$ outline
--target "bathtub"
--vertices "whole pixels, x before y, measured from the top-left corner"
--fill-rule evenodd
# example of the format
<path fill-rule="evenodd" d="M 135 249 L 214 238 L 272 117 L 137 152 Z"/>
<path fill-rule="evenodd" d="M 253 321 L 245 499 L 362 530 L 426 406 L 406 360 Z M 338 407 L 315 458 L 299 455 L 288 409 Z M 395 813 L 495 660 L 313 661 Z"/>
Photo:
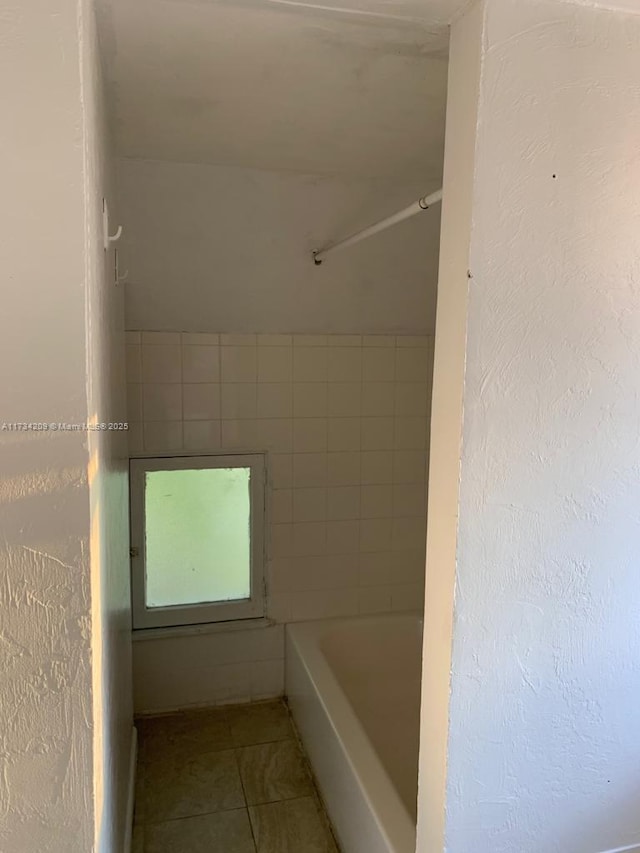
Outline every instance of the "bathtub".
<path fill-rule="evenodd" d="M 286 647 L 286 690 L 291 711 L 308 755 L 343 853 L 415 853 L 422 623 L 419 614 L 396 614 L 387 616 L 361 617 L 287 625 Z"/>

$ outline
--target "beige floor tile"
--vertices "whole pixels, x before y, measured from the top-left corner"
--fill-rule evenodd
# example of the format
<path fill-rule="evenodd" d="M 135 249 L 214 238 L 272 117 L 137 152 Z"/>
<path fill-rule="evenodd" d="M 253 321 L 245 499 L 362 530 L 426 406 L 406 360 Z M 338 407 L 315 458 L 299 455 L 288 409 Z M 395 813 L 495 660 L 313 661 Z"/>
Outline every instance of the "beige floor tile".
<path fill-rule="evenodd" d="M 146 765 L 144 820 L 146 824 L 242 807 L 245 805 L 235 752 L 231 750 L 204 753 L 197 757 L 187 758 L 171 755 L 167 759 L 157 758 Z"/>
<path fill-rule="evenodd" d="M 228 718 L 233 743 L 237 746 L 244 746 L 287 739 L 292 737 L 293 733 L 287 709 L 282 701 L 260 703 L 229 709 Z"/>
<path fill-rule="evenodd" d="M 144 853 L 144 829 L 142 825 L 136 825 L 133 829 L 131 853 Z"/>
<path fill-rule="evenodd" d="M 251 746 L 239 750 L 239 760 L 241 777 L 248 804 L 252 805 L 306 796 L 313 794 L 313 786 L 297 743 L 293 739 Z"/>
<path fill-rule="evenodd" d="M 145 842 L 144 853 L 256 853 L 246 808 L 155 824 L 145 827 Z"/>
<path fill-rule="evenodd" d="M 187 757 L 196 756 L 206 752 L 230 748 L 232 744 L 226 712 L 222 709 L 210 709 L 202 711 L 185 712 L 172 715 L 144 718 L 136 721 L 140 737 L 142 762 L 145 764 L 159 755 L 166 757 L 172 752 Z"/>
<path fill-rule="evenodd" d="M 314 796 L 254 806 L 249 809 L 258 853 L 337 853 L 337 849 L 323 813 Z"/>

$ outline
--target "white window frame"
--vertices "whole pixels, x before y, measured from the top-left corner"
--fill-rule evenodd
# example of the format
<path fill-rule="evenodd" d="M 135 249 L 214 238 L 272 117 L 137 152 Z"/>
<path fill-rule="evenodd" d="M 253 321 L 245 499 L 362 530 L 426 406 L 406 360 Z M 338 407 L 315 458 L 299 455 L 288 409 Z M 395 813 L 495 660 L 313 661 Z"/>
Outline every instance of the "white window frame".
<path fill-rule="evenodd" d="M 262 617 L 265 611 L 264 590 L 264 549 L 265 459 L 263 454 L 220 455 L 139 457 L 130 459 L 131 568 L 133 629 L 174 627 Z M 250 468 L 250 534 L 251 540 L 250 597 L 246 599 L 148 608 L 146 604 L 145 585 L 146 578 L 145 527 L 145 473 L 151 471 L 233 468 Z"/>

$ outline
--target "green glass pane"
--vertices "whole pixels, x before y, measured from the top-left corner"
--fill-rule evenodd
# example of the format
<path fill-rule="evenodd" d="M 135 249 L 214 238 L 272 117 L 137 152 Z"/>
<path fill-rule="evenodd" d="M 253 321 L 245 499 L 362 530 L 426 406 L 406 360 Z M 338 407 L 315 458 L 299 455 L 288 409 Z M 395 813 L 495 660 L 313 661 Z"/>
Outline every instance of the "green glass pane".
<path fill-rule="evenodd" d="M 233 468 L 145 472 L 146 605 L 148 608 L 245 599 L 250 597 L 250 468 Z"/>

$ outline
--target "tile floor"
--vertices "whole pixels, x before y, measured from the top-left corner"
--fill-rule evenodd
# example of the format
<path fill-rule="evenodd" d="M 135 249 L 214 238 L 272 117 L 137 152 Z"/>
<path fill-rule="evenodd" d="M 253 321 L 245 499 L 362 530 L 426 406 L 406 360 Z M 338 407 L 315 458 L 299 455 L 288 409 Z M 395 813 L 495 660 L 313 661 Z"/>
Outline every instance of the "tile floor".
<path fill-rule="evenodd" d="M 284 702 L 273 701 L 257 704 L 195 711 L 138 719 L 139 749 L 133 853 L 338 853 L 326 815 L 320 803 L 303 753 L 297 740 Z"/>

